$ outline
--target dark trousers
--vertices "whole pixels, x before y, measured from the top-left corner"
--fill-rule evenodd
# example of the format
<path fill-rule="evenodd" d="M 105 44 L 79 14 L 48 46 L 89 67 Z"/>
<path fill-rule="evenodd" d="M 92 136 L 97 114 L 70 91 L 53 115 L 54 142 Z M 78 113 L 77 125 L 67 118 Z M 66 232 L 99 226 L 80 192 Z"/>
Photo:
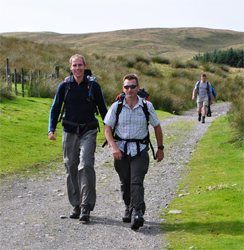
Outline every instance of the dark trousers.
<path fill-rule="evenodd" d="M 212 114 L 211 109 L 211 105 L 210 104 L 211 98 L 209 98 L 208 103 L 207 112 L 207 116 L 210 117 L 211 117 L 211 112 Z"/>
<path fill-rule="evenodd" d="M 122 151 L 122 159 L 120 160 L 114 159 L 114 165 L 120 179 L 121 187 L 122 197 L 124 201 L 125 205 L 129 205 L 131 209 L 135 209 L 137 211 L 141 210 L 144 214 L 145 210 L 144 193 L 144 186 L 143 184 L 145 175 L 148 171 L 149 162 L 148 147 L 143 150 L 140 154 L 133 157 L 126 155 L 126 157 Z"/>

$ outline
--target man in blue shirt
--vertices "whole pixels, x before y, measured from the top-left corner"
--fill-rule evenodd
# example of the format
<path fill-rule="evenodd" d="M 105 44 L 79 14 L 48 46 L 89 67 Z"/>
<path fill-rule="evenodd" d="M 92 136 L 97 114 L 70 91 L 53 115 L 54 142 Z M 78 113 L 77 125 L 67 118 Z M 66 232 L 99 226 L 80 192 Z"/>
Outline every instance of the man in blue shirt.
<path fill-rule="evenodd" d="M 81 221 L 89 221 L 90 217 L 90 212 L 94 209 L 96 198 L 95 180 L 94 157 L 96 146 L 97 129 L 99 126 L 98 122 L 94 114 L 94 102 L 89 97 L 90 86 L 88 77 L 84 73 L 86 68 L 85 57 L 76 54 L 70 58 L 70 69 L 74 75 L 70 77 L 68 84 L 66 81 L 61 82 L 59 86 L 50 112 L 48 132 L 48 136 L 50 140 L 56 140 L 56 128 L 63 101 L 65 106 L 65 113 L 62 124 L 63 126 L 62 144 L 63 150 L 63 157 L 66 170 L 67 186 L 68 196 L 70 204 L 73 206 L 73 210 L 70 215 L 70 218 L 80 218 Z M 100 112 L 103 119 L 107 113 L 107 109 L 100 85 L 96 81 L 92 81 L 92 93 Z"/>

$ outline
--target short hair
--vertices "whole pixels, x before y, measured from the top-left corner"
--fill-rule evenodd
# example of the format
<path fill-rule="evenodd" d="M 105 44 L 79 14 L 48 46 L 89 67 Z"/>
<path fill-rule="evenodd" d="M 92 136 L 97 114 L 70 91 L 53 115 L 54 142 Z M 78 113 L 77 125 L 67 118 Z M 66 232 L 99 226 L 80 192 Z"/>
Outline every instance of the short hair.
<path fill-rule="evenodd" d="M 76 54 L 72 56 L 71 57 L 69 61 L 70 65 L 72 65 L 72 60 L 78 58 L 82 59 L 85 66 L 86 62 L 85 64 L 85 60 L 84 56 L 77 54 Z"/>
<path fill-rule="evenodd" d="M 135 79 L 136 80 L 136 84 L 138 87 L 139 83 L 139 79 L 137 75 L 135 74 L 129 74 L 125 76 L 124 75 L 123 82 L 126 80 L 131 80 Z"/>
<path fill-rule="evenodd" d="M 202 77 L 207 77 L 206 74 L 202 74 Z"/>

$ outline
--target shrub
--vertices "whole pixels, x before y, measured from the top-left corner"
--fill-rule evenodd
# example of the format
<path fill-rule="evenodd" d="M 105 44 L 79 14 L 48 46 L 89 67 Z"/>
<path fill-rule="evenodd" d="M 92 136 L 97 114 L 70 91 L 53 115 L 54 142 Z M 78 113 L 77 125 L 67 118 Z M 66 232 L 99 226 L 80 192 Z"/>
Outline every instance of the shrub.
<path fill-rule="evenodd" d="M 207 72 L 210 72 L 210 69 L 211 67 L 209 63 L 204 63 L 203 66 L 203 70 Z"/>
<path fill-rule="evenodd" d="M 221 64 L 219 67 L 220 69 L 226 72 L 229 72 L 229 67 L 227 65 Z"/>
<path fill-rule="evenodd" d="M 244 138 L 244 89 L 242 89 L 242 91 L 238 93 L 240 94 L 234 99 L 233 99 L 230 111 L 228 115 L 228 119 L 234 131 L 234 136 L 233 140 L 240 143 L 237 143 L 242 145 Z"/>
<path fill-rule="evenodd" d="M 190 60 L 186 62 L 186 67 L 189 68 L 198 68 L 198 62 L 194 60 Z"/>
<path fill-rule="evenodd" d="M 13 92 L 8 89 L 7 84 L 7 83 L 0 82 L 0 102 L 1 102 L 5 99 L 7 99 L 12 100 L 16 98 L 16 97 Z"/>
<path fill-rule="evenodd" d="M 57 88 L 59 84 L 61 81 L 58 79 L 49 80 L 45 80 L 41 79 L 43 80 L 37 80 L 32 83 L 28 88 L 28 96 L 31 97 L 51 98 L 54 98 L 55 94 L 56 94 Z"/>
<path fill-rule="evenodd" d="M 147 63 L 141 62 L 137 62 L 135 65 L 135 69 L 136 69 L 142 73 L 143 74 L 148 76 L 157 77 L 161 77 L 162 75 L 162 74 L 157 68 L 150 65 L 145 64 Z"/>
<path fill-rule="evenodd" d="M 150 64 L 150 60 L 149 59 L 139 55 L 137 56 L 136 56 L 135 60 L 138 62 L 143 62 L 147 64 L 148 66 Z"/>
<path fill-rule="evenodd" d="M 148 76 L 157 77 L 161 77 L 162 75 L 160 71 L 156 68 L 151 66 L 146 66 L 148 67 L 143 68 L 142 71 L 143 74 Z"/>
<path fill-rule="evenodd" d="M 173 60 L 171 63 L 171 67 L 174 68 L 186 68 L 186 63 L 181 61 L 177 59 Z"/>
<path fill-rule="evenodd" d="M 136 62 L 135 58 L 131 57 L 133 58 L 129 58 L 126 63 L 125 66 L 129 68 L 133 68 L 136 63 Z"/>
<path fill-rule="evenodd" d="M 170 64 L 170 60 L 166 58 L 158 56 L 156 56 L 152 58 L 152 60 L 154 63 L 165 64 Z"/>
<path fill-rule="evenodd" d="M 216 72 L 216 67 L 214 66 L 212 66 L 209 68 L 209 72 L 214 73 Z"/>
<path fill-rule="evenodd" d="M 140 71 L 144 71 L 142 70 L 147 67 L 149 66 L 145 63 L 143 62 L 137 62 L 134 66 L 134 68 Z"/>
<path fill-rule="evenodd" d="M 228 75 L 223 71 L 219 68 L 220 69 L 218 69 L 214 72 L 211 73 L 215 73 L 220 76 L 224 78 L 226 78 Z"/>
<path fill-rule="evenodd" d="M 178 69 L 174 70 L 171 74 L 171 76 L 175 78 L 178 77 L 188 77 L 189 75 L 189 71 L 187 70 L 181 70 Z"/>

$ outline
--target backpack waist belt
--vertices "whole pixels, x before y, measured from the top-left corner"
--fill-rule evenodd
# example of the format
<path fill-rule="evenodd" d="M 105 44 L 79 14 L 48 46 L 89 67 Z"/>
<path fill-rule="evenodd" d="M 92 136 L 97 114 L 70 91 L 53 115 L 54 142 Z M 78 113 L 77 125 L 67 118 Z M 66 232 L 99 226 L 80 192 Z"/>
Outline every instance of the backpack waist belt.
<path fill-rule="evenodd" d="M 65 124 L 70 125 L 76 127 L 77 127 L 76 132 L 76 133 L 78 136 L 82 136 L 85 132 L 87 132 L 89 126 L 96 126 L 98 129 L 100 133 L 100 128 L 98 120 L 96 118 L 94 121 L 87 123 L 83 124 L 79 124 L 74 122 L 69 121 L 65 119 L 63 119 L 62 124 L 63 127 Z"/>
<path fill-rule="evenodd" d="M 114 138 L 117 141 L 126 141 L 125 145 L 124 146 L 124 152 L 126 156 L 127 154 L 127 143 L 130 142 L 136 142 L 137 148 L 137 155 L 140 155 L 140 147 L 139 143 L 147 145 L 149 144 L 149 141 L 148 134 L 145 138 L 141 139 L 123 139 L 121 138 L 116 134 Z"/>

